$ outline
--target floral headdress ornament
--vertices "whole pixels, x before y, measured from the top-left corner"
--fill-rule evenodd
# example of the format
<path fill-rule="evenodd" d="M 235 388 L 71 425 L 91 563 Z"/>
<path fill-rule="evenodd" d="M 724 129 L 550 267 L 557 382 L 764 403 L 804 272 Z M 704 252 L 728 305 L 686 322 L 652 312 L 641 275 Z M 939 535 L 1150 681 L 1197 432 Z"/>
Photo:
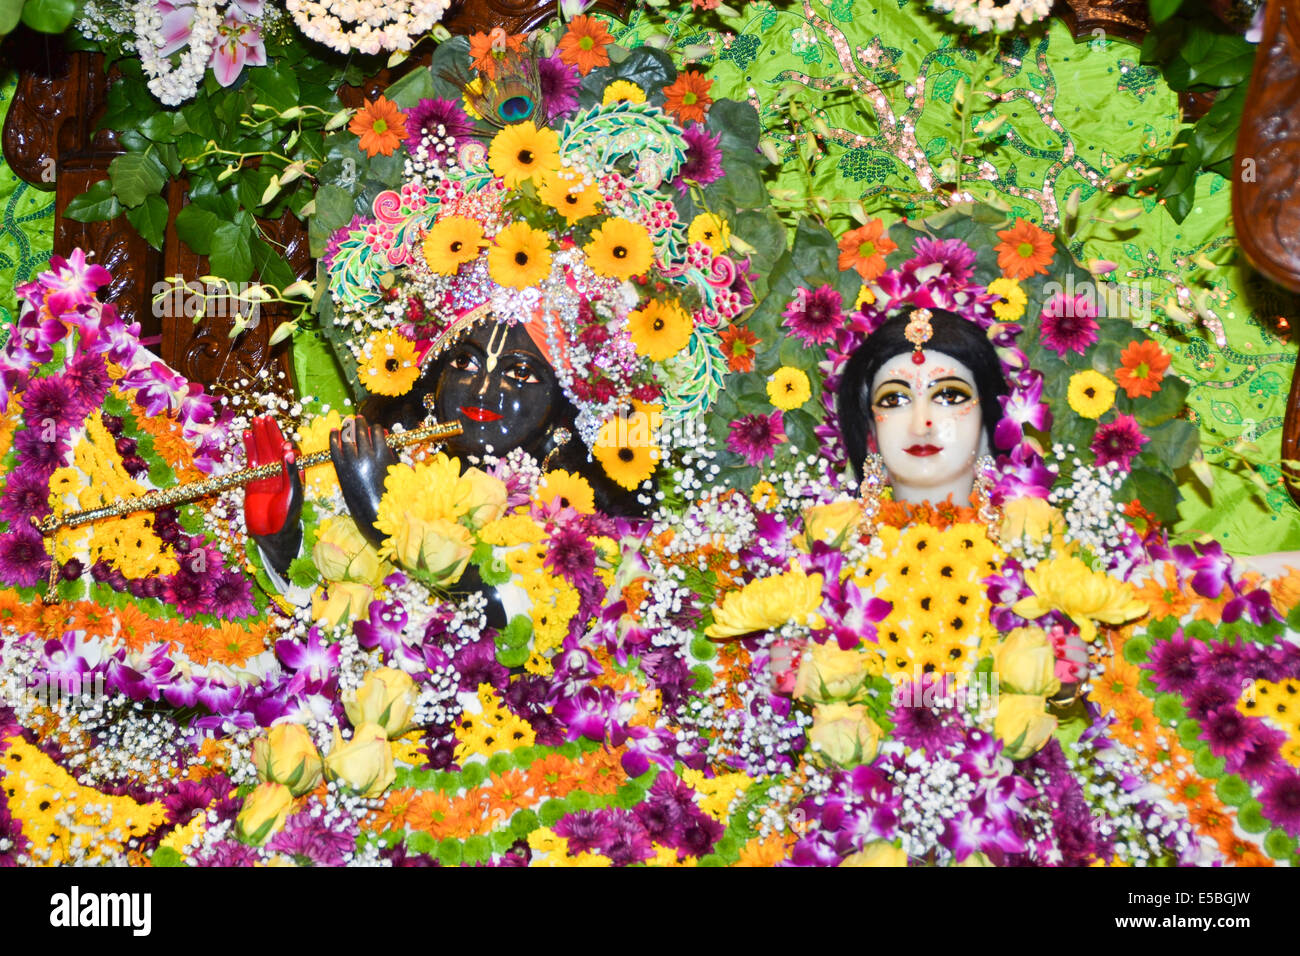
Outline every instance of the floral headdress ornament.
<path fill-rule="evenodd" d="M 743 271 L 729 255 L 730 224 L 708 210 L 685 222 L 674 201 L 692 144 L 680 114 L 702 119 L 708 106 L 707 81 L 692 73 L 690 104 L 666 89 L 663 107 L 638 85 L 617 78 L 606 83 L 596 103 L 579 107 L 579 72 L 594 69 L 593 49 L 604 42 L 592 25 L 573 22 L 583 41 L 568 45 L 573 56 L 541 57 L 520 38 L 471 38 L 476 76 L 462 79 L 464 101 L 424 100 L 406 118 L 408 158 L 401 188 L 384 190 L 374 199 L 371 218 L 358 217 L 332 237 L 325 258 L 336 328 L 346 330 L 359 384 L 372 392 L 397 396 L 411 389 L 423 366 L 482 321 L 520 323 L 553 367 L 565 395 L 578 408 L 577 431 L 614 479 L 632 489 L 649 473 L 632 481 L 604 456 L 616 454 L 629 414 L 680 420 L 705 413 L 718 394 L 727 369 L 720 335 L 753 300 Z M 471 115 L 497 132 L 477 134 Z"/>

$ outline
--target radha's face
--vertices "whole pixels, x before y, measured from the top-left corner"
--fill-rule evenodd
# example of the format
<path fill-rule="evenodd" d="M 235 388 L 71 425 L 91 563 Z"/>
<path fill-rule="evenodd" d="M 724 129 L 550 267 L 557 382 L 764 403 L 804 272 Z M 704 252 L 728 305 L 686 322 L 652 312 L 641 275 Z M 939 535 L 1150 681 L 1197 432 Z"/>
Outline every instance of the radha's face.
<path fill-rule="evenodd" d="M 492 454 L 502 456 L 520 446 L 534 455 L 545 439 L 557 403 L 558 387 L 553 371 L 521 324 L 483 323 L 453 346 L 438 383 L 435 409 L 439 421 L 461 423 L 464 433 L 448 441 L 449 452 L 461 456 Z"/>
<path fill-rule="evenodd" d="M 889 360 L 876 374 L 871 385 L 870 402 L 876 442 L 897 498 L 911 502 L 926 500 L 939 502 L 951 494 L 956 505 L 965 505 L 974 483 L 974 464 L 978 456 L 988 452 L 975 376 L 966 365 L 946 354 L 926 348 L 924 364 L 916 365 L 908 352 Z"/>

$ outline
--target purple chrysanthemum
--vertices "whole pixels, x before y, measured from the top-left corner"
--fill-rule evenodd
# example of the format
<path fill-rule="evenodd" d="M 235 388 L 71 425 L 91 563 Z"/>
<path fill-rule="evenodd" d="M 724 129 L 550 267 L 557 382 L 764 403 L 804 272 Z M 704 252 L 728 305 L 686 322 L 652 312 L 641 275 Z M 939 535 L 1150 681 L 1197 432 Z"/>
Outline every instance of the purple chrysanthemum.
<path fill-rule="evenodd" d="M 194 865 L 202 867 L 252 867 L 263 861 L 262 857 L 256 848 L 229 839 L 201 849 L 193 855 Z"/>
<path fill-rule="evenodd" d="M 166 579 L 165 592 L 165 600 L 176 607 L 184 617 L 189 618 L 198 614 L 211 612 L 211 582 L 206 574 L 193 571 L 189 562 L 181 561 L 181 570 Z"/>
<path fill-rule="evenodd" d="M 47 477 L 66 463 L 70 447 L 67 430 L 54 429 L 53 440 L 47 440 L 52 434 L 49 428 L 38 426 L 24 429 L 17 433 L 14 439 L 14 447 L 19 462 L 40 472 Z"/>
<path fill-rule="evenodd" d="M 951 718 L 952 710 L 921 706 L 899 706 L 894 709 L 891 718 L 895 724 L 893 736 L 907 746 L 916 749 L 923 749 L 929 754 L 935 754 L 960 742 L 963 736 L 960 724 Z M 918 700 L 922 693 L 921 688 L 914 688 L 914 695 Z"/>
<path fill-rule="evenodd" d="M 584 852 L 603 852 L 608 841 L 606 811 L 579 810 L 567 815 L 555 825 L 554 832 L 568 841 L 568 849 L 571 855 L 577 855 Z"/>
<path fill-rule="evenodd" d="M 496 656 L 495 642 L 489 637 L 467 645 L 457 652 L 454 659 L 455 668 L 461 676 L 460 689 L 473 692 L 482 684 L 489 684 L 499 690 L 504 688 L 509 677 L 509 670 L 497 661 Z"/>
<path fill-rule="evenodd" d="M 556 529 L 552 534 L 544 563 L 547 570 L 556 575 L 561 576 L 577 587 L 594 579 L 596 557 L 594 547 L 586 534 L 573 522 Z"/>
<path fill-rule="evenodd" d="M 745 458 L 748 465 L 756 466 L 775 455 L 776 446 L 786 440 L 782 413 L 779 409 L 768 415 L 756 413 L 745 416 L 729 424 L 730 433 L 727 439 L 727 448 Z"/>
<path fill-rule="evenodd" d="M 538 79 L 545 124 L 549 125 L 556 119 L 569 113 L 579 107 L 578 91 L 582 80 L 576 69 L 566 64 L 557 56 L 538 60 Z"/>
<path fill-rule="evenodd" d="M 615 866 L 623 866 L 644 861 L 654 855 L 650 839 L 637 817 L 629 812 L 618 812 L 610 811 L 612 817 L 607 828 L 607 837 L 603 852 Z"/>
<path fill-rule="evenodd" d="M 976 252 L 960 239 L 939 240 L 921 237 L 917 239 L 913 246 L 913 257 L 904 264 L 903 269 L 917 269 L 931 265 L 938 264 L 942 266 L 942 273 L 962 283 L 968 282 L 973 274 L 976 257 Z"/>
<path fill-rule="evenodd" d="M 690 815 L 681 828 L 681 834 L 677 846 L 691 856 L 700 857 L 709 854 L 718 840 L 723 836 L 725 830 L 721 823 L 702 813 L 697 812 Z"/>
<path fill-rule="evenodd" d="M 1071 351 L 1082 355 L 1097 339 L 1098 324 L 1095 319 L 1097 313 L 1095 304 L 1088 296 L 1082 295 L 1070 297 L 1058 292 L 1046 305 L 1040 315 L 1040 339 L 1044 347 L 1053 350 L 1061 358 Z"/>
<path fill-rule="evenodd" d="M 1280 827 L 1293 837 L 1300 836 L 1300 773 L 1292 770 L 1275 777 L 1265 788 L 1260 798 L 1265 816 L 1276 825 Z"/>
<path fill-rule="evenodd" d="M 344 866 L 355 849 L 357 832 L 355 824 L 349 821 L 346 825 L 324 823 L 324 817 L 315 816 L 308 812 L 299 812 L 288 819 L 283 829 L 275 835 L 267 845 L 268 850 L 283 853 L 301 864 L 305 862 L 320 866 Z"/>
<path fill-rule="evenodd" d="M 1255 745 L 1257 739 L 1252 729 L 1252 720 L 1244 715 L 1232 705 L 1224 705 L 1208 714 L 1202 725 L 1200 738 L 1208 743 L 1212 754 L 1232 759 L 1239 759 Z"/>
<path fill-rule="evenodd" d="M 829 344 L 835 340 L 836 333 L 843 325 L 842 297 L 839 292 L 828 286 L 824 285 L 813 291 L 799 288 L 794 299 L 783 313 L 784 325 L 808 346 Z"/>
<path fill-rule="evenodd" d="M 1162 692 L 1186 694 L 1197 685 L 1200 675 L 1193 656 L 1193 641 L 1180 632 L 1168 640 L 1155 642 L 1150 652 L 1148 669 L 1152 671 L 1152 679 Z"/>
<path fill-rule="evenodd" d="M 30 527 L 30 517 L 43 518 L 50 513 L 48 478 L 37 469 L 27 466 L 21 466 L 11 471 L 0 500 L 0 515 L 12 526 Z"/>
<path fill-rule="evenodd" d="M 1280 749 L 1287 739 L 1285 734 L 1258 722 L 1253 729 L 1254 741 L 1251 747 L 1240 754 L 1233 760 L 1228 761 L 1226 767 L 1229 772 L 1238 774 L 1250 782 L 1261 782 L 1271 777 L 1279 770 L 1287 765 L 1281 758 Z"/>
<path fill-rule="evenodd" d="M 33 380 L 23 394 L 24 419 L 30 428 L 42 429 L 52 426 L 57 429 L 70 428 L 80 424 L 84 417 L 81 407 L 73 398 L 72 391 L 62 375 L 57 375 Z"/>
<path fill-rule="evenodd" d="M 1103 466 L 1117 462 L 1122 470 L 1129 470 L 1133 459 L 1149 441 L 1133 416 L 1120 414 L 1115 421 L 1098 427 L 1090 447 L 1096 456 L 1097 464 Z"/>
<path fill-rule="evenodd" d="M 45 580 L 49 570 L 49 559 L 42 537 L 33 530 L 18 526 L 10 532 L 0 536 L 0 580 L 13 586 L 28 587 L 34 586 Z"/>
<path fill-rule="evenodd" d="M 1246 655 L 1241 644 L 1223 641 L 1196 642 L 1193 647 L 1193 659 L 1199 672 L 1208 678 L 1239 686 L 1243 675 L 1242 670 Z"/>
<path fill-rule="evenodd" d="M 100 408 L 111 383 L 104 357 L 99 354 L 82 354 L 73 359 L 63 375 L 73 400 L 78 407 L 81 419 Z"/>
<path fill-rule="evenodd" d="M 472 133 L 475 126 L 458 102 L 446 99 L 421 99 L 418 104 L 407 113 L 406 126 L 408 133 L 405 145 L 412 156 L 425 159 L 429 158 L 429 152 L 423 140 L 426 135 L 433 141 L 444 141 L 449 139 L 453 142 L 464 139 Z"/>
<path fill-rule="evenodd" d="M 711 135 L 704 125 L 692 122 L 683 132 L 683 139 L 687 148 L 684 162 L 675 180 L 678 191 L 684 196 L 689 190 L 688 181 L 696 182 L 701 186 L 706 186 L 718 180 L 722 174 L 721 154 L 720 147 L 721 134 Z"/>
<path fill-rule="evenodd" d="M 210 600 L 210 612 L 224 619 L 243 619 L 251 616 L 255 610 L 252 598 L 251 581 L 245 576 L 234 570 L 222 570 L 213 577 Z"/>

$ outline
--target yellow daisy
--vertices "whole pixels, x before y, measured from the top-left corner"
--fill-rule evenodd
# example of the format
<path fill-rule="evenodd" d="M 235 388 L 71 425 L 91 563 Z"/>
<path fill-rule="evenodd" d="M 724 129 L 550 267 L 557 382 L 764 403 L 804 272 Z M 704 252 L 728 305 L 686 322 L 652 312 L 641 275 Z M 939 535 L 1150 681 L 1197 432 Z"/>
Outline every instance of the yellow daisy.
<path fill-rule="evenodd" d="M 688 237 L 691 242 L 704 242 L 716 255 L 723 252 L 729 247 L 730 229 L 726 221 L 713 213 L 699 213 L 692 221 L 688 229 Z"/>
<path fill-rule="evenodd" d="M 624 280 L 645 273 L 650 267 L 653 261 L 654 248 L 648 232 L 644 226 L 622 218 L 607 218 L 592 235 L 592 239 L 584 248 L 589 266 L 598 274 Z"/>
<path fill-rule="evenodd" d="M 580 475 L 561 470 L 556 470 L 545 473 L 537 489 L 537 500 L 546 505 L 558 497 L 561 507 L 571 507 L 580 513 L 591 514 L 595 513 L 594 493 L 589 483 Z"/>
<path fill-rule="evenodd" d="M 540 199 L 564 216 L 567 222 L 572 223 L 597 213 L 601 202 L 601 194 L 595 183 L 584 183 L 577 179 L 565 179 L 562 174 L 556 173 L 546 178 L 538 193 Z"/>
<path fill-rule="evenodd" d="M 304 457 L 316 452 L 329 451 L 329 436 L 331 431 L 342 427 L 342 418 L 338 410 L 332 408 L 327 414 L 315 416 L 309 423 L 301 429 L 299 444 L 300 454 Z M 339 487 L 336 473 L 331 462 L 327 462 L 306 469 L 303 475 L 305 488 L 308 494 L 314 497 L 327 497 Z"/>
<path fill-rule="evenodd" d="M 431 271 L 440 275 L 454 275 L 464 263 L 470 262 L 477 258 L 482 247 L 486 245 L 481 224 L 475 220 L 462 216 L 449 216 L 440 220 L 429 229 L 423 244 L 424 255 Z"/>
<path fill-rule="evenodd" d="M 420 371 L 415 343 L 393 330 L 385 330 L 372 334 L 362 347 L 358 363 L 358 375 L 361 383 L 370 393 L 388 396 L 398 396 L 406 394 L 413 386 L 420 375 Z"/>
<path fill-rule="evenodd" d="M 530 226 L 525 222 L 515 222 L 498 233 L 488 253 L 488 264 L 491 277 L 500 285 L 520 289 L 534 286 L 549 274 L 551 267 L 551 253 L 547 234 Z"/>
<path fill-rule="evenodd" d="M 811 396 L 810 382 L 806 373 L 800 369 L 789 366 L 781 366 L 767 382 L 767 393 L 772 404 L 783 411 L 792 410 L 802 406 Z"/>
<path fill-rule="evenodd" d="M 1116 393 L 1116 385 L 1109 378 L 1094 370 L 1089 369 L 1071 376 L 1068 389 L 1068 401 L 1071 408 L 1080 416 L 1091 419 L 1098 419 L 1113 406 Z"/>
<path fill-rule="evenodd" d="M 1009 322 L 1017 321 L 1023 315 L 1027 302 L 1027 298 L 1016 279 L 1000 277 L 989 283 L 988 288 L 989 292 L 1000 297 L 992 305 L 995 315 L 1000 321 Z"/>
<path fill-rule="evenodd" d="M 642 440 L 629 425 L 629 418 L 622 416 L 613 416 L 602 425 L 592 451 L 607 475 L 615 482 L 627 490 L 634 490 L 654 473 L 659 459 L 658 441 Z"/>
<path fill-rule="evenodd" d="M 494 174 L 502 178 L 507 186 L 513 188 L 530 179 L 539 183 L 559 166 L 559 138 L 556 132 L 548 128 L 539 129 L 529 120 L 503 128 L 493 139 L 489 149 L 489 164 Z"/>
<path fill-rule="evenodd" d="M 645 93 L 640 86 L 625 80 L 618 80 L 608 84 L 604 91 L 602 105 L 608 105 L 612 103 L 625 100 L 634 103 L 644 103 L 646 99 Z"/>
<path fill-rule="evenodd" d="M 628 316 L 628 325 L 637 353 L 653 361 L 662 361 L 678 353 L 689 341 L 693 328 L 693 320 L 679 304 L 652 300 Z"/>

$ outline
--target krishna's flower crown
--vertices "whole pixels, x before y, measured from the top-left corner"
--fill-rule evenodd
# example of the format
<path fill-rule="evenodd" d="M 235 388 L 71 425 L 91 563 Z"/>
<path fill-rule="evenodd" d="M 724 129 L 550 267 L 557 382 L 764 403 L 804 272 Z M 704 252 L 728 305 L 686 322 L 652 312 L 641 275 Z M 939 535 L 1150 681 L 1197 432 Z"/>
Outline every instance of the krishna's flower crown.
<path fill-rule="evenodd" d="M 579 108 L 576 71 L 555 58 L 542 58 L 522 44 L 462 85 L 478 131 L 457 101 L 425 100 L 409 114 L 420 126 L 406 140 L 412 148 L 400 189 L 385 189 L 374 198 L 371 218 L 358 217 L 333 236 L 324 259 L 334 308 L 332 325 L 344 331 L 359 383 L 372 393 L 399 395 L 411 389 L 425 364 L 484 321 L 521 323 L 555 370 L 564 393 L 578 409 L 577 430 L 588 446 L 634 403 L 659 405 L 668 420 L 699 416 L 713 404 L 727 371 L 719 334 L 753 301 L 745 268 L 725 253 L 731 241 L 729 223 L 706 210 L 684 219 L 678 210 L 699 208 L 684 198 L 690 150 L 713 150 L 708 164 L 717 165 L 717 142 L 702 125 L 685 133 L 681 118 L 646 100 L 646 91 L 621 79 L 605 83 L 598 102 Z M 568 71 L 570 106 L 557 113 L 527 80 L 557 70 Z M 703 78 L 688 73 L 697 90 Z M 551 114 L 551 125 L 534 125 Z"/>

